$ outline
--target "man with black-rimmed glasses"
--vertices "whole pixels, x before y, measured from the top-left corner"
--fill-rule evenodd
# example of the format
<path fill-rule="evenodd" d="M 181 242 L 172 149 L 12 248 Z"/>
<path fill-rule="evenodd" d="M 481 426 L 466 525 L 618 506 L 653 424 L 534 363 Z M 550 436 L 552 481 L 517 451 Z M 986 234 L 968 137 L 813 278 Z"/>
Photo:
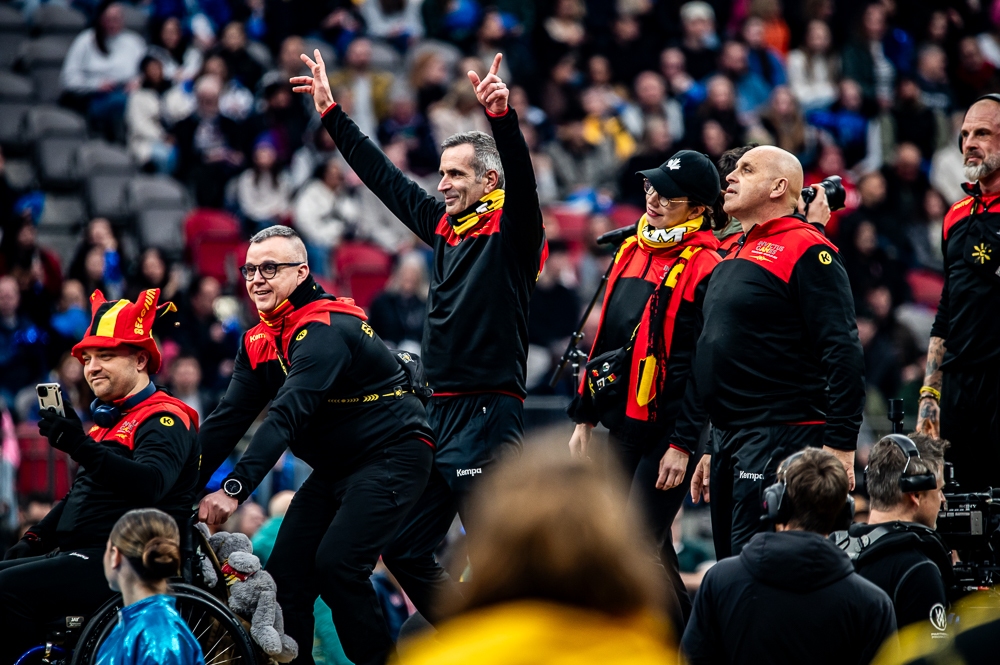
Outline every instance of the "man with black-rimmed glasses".
<path fill-rule="evenodd" d="M 294 229 L 275 225 L 253 236 L 241 273 L 262 321 L 244 334 L 227 394 L 201 428 L 203 483 L 220 466 L 268 402 L 271 406 L 243 456 L 218 491 L 202 499 L 198 517 L 212 526 L 223 523 L 253 491 L 287 448 L 314 469 L 287 510 L 267 567 L 277 583 L 278 601 L 284 612 L 285 632 L 299 643 L 298 663 L 312 663 L 313 603 L 321 595 L 330 608 L 346 654 L 354 664 L 384 663 L 393 646 L 369 576 L 376 562 L 423 491 L 433 463 L 434 438 L 405 366 L 415 362 L 408 354 L 393 355 L 366 321 L 366 314 L 349 299 L 337 299 L 323 291 L 310 275 L 305 247 Z"/>

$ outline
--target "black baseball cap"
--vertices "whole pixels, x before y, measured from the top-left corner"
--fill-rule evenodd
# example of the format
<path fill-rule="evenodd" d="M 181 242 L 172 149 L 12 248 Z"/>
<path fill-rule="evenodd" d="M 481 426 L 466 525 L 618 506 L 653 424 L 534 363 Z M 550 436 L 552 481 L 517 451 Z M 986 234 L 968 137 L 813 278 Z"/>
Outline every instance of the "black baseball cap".
<path fill-rule="evenodd" d="M 709 157 L 702 153 L 690 150 L 681 150 L 657 168 L 637 172 L 637 174 L 649 180 L 656 191 L 661 197 L 670 199 L 685 197 L 698 204 L 712 206 L 720 194 L 720 181 L 717 169 Z"/>

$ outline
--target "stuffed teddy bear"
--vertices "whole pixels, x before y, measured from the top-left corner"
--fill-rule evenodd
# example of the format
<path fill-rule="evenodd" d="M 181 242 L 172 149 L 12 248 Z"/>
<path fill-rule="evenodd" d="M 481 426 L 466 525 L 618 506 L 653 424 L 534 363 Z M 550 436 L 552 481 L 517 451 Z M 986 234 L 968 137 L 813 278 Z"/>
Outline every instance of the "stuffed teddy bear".
<path fill-rule="evenodd" d="M 298 656 L 298 647 L 295 641 L 284 633 L 283 614 L 276 600 L 276 585 L 270 574 L 262 570 L 259 558 L 252 554 L 252 544 L 246 534 L 219 532 L 207 538 L 221 564 L 223 579 L 229 587 L 229 606 L 235 613 L 251 622 L 251 636 L 264 652 L 279 663 L 289 662 Z M 206 558 L 203 562 L 203 573 L 207 584 L 212 588 L 219 582 L 213 565 Z"/>

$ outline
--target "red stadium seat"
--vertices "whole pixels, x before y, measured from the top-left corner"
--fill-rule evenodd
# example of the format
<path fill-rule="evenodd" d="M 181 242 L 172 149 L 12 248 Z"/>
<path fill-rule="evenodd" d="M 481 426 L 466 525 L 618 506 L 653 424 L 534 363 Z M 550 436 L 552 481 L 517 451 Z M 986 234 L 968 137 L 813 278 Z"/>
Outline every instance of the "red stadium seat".
<path fill-rule="evenodd" d="M 913 300 L 918 304 L 923 305 L 931 309 L 936 310 L 939 304 L 944 284 L 943 276 L 929 270 L 915 269 L 907 272 L 906 279 L 912 293 Z"/>
<path fill-rule="evenodd" d="M 197 274 L 213 276 L 225 285 L 238 282 L 237 268 L 244 263 L 248 242 L 244 237 L 239 221 L 227 212 L 212 209 L 201 208 L 191 211 L 184 223 L 184 230 L 186 251 Z"/>
<path fill-rule="evenodd" d="M 633 224 L 635 224 L 644 213 L 643 209 L 627 204 L 616 204 L 610 211 L 609 216 L 615 228 L 619 228 Z"/>
<path fill-rule="evenodd" d="M 553 206 L 548 211 L 554 222 L 554 228 L 547 228 L 547 234 L 553 238 L 570 242 L 580 242 L 585 240 L 588 230 L 588 215 L 571 208 Z"/>
<path fill-rule="evenodd" d="M 381 249 L 371 244 L 355 242 L 346 242 L 333 251 L 332 262 L 335 267 L 337 278 L 337 287 L 336 294 L 353 298 L 358 306 L 364 308 L 370 305 L 375 296 L 383 290 L 392 272 L 392 257 Z"/>
<path fill-rule="evenodd" d="M 22 496 L 35 492 L 49 494 L 59 501 L 69 490 L 75 470 L 75 465 L 66 453 L 52 448 L 45 437 L 39 435 L 37 425 L 30 423 L 21 423 L 16 430 L 21 458 L 17 476 L 17 491 Z"/>

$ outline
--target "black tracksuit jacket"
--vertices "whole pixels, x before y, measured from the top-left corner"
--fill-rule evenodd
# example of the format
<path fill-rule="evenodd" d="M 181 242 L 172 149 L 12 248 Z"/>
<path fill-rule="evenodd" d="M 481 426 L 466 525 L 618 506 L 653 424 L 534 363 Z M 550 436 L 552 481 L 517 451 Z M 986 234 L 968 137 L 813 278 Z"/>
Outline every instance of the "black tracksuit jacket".
<path fill-rule="evenodd" d="M 357 126 L 337 104 L 326 112 L 321 120 L 350 166 L 398 219 L 435 250 L 421 354 L 430 387 L 438 396 L 480 392 L 501 392 L 525 399 L 525 371 L 528 342 L 528 306 L 542 262 L 544 235 L 533 170 L 527 146 L 519 129 L 517 115 L 511 107 L 503 117 L 488 116 L 504 170 L 506 196 L 500 217 L 458 236 L 445 213 L 445 206 L 404 175 Z"/>
<path fill-rule="evenodd" d="M 730 252 L 714 270 L 703 305 L 704 324 L 694 360 L 695 381 L 714 426 L 727 430 L 779 424 L 825 424 L 824 445 L 843 450 L 855 450 L 865 401 L 864 358 L 857 330 L 853 298 L 845 268 L 835 247 L 816 229 L 795 217 L 782 217 L 752 227 L 740 247 Z"/>
<path fill-rule="evenodd" d="M 154 507 L 171 514 L 182 528 L 191 515 L 198 487 L 199 457 L 197 438 L 197 415 L 184 404 L 162 391 L 157 391 L 154 395 L 123 413 L 121 420 L 109 429 L 92 426 L 89 437 L 71 455 L 80 466 L 69 493 L 30 531 L 36 534 L 49 549 L 57 546 L 64 550 L 104 547 L 117 520 L 131 509 Z"/>
<path fill-rule="evenodd" d="M 753 537 L 738 556 L 723 559 L 708 571 L 695 598 L 693 611 L 681 643 L 690 665 L 828 665 L 867 665 L 896 628 L 892 603 L 883 590 L 856 574 L 848 556 L 830 541 L 815 532 L 787 531 L 779 533 L 761 533 Z"/>
<path fill-rule="evenodd" d="M 366 322 L 363 312 L 349 301 L 342 312 L 317 309 L 318 300 L 332 300 L 309 276 L 278 309 L 288 308 L 286 313 L 262 322 L 243 335 L 230 384 L 221 402 L 201 427 L 199 439 L 203 452 L 202 473 L 203 485 L 223 462 L 270 400 L 268 413 L 230 477 L 239 480 L 244 488 L 238 498 L 242 503 L 270 471 L 286 448 L 313 468 L 345 477 L 390 446 L 417 438 L 433 445 L 434 439 L 421 402 L 412 392 L 399 392 L 409 387 L 408 378 L 394 356 Z"/>

